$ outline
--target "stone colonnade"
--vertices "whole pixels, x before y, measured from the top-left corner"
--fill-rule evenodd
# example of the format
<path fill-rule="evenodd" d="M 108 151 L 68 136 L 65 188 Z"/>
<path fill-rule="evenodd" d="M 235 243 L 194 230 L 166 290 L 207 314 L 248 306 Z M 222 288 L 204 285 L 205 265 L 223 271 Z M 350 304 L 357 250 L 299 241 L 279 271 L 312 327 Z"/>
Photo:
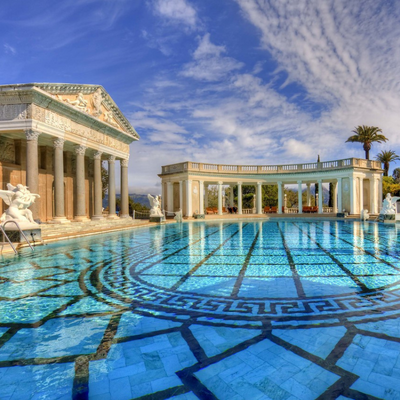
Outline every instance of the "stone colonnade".
<path fill-rule="evenodd" d="M 109 154 L 105 154 L 100 151 L 93 149 L 89 152 L 90 149 L 84 145 L 74 144 L 74 149 L 76 157 L 76 166 L 75 181 L 76 193 L 74 193 L 76 207 L 75 210 L 74 221 L 88 221 L 86 207 L 85 166 L 85 154 L 93 158 L 94 166 L 94 203 L 92 219 L 97 220 L 103 218 L 102 211 L 102 177 L 101 170 L 102 160 L 107 160 L 109 177 L 108 188 L 108 196 L 109 218 L 116 218 L 116 201 L 115 196 L 116 192 L 115 171 L 115 166 L 116 156 Z M 64 151 L 65 141 L 61 138 L 55 138 L 53 141 L 54 155 L 54 213 L 53 222 L 58 223 L 69 222 L 65 215 L 64 170 Z M 25 131 L 27 143 L 26 149 L 26 183 L 31 193 L 39 193 L 39 151 L 38 140 L 41 133 L 35 130 L 30 129 Z M 128 159 L 120 159 L 121 173 L 121 204 L 120 217 L 124 218 L 129 217 L 128 188 Z M 39 204 L 35 203 L 31 207 L 34 219 L 39 219 Z"/>
<path fill-rule="evenodd" d="M 298 195 L 298 213 L 303 213 L 303 206 L 311 206 L 311 184 L 318 184 L 318 194 L 323 194 L 323 183 L 333 183 L 332 208 L 333 213 L 341 212 L 344 207 L 344 190 L 349 198 L 348 205 L 346 211 L 352 214 L 360 213 L 361 209 L 368 208 L 370 213 L 378 213 L 382 197 L 380 176 L 376 175 L 372 175 L 368 180 L 361 176 L 340 177 L 323 181 L 322 179 L 318 179 L 314 182 L 300 180 L 294 181 L 297 183 Z M 253 182 L 243 182 L 243 181 L 231 182 L 215 181 L 217 182 L 198 180 L 199 194 L 199 208 L 195 211 L 199 214 L 205 214 L 205 209 L 208 205 L 208 193 L 207 189 L 208 185 L 212 185 L 217 186 L 218 200 L 218 214 L 223 215 L 223 185 L 230 185 L 231 189 L 231 193 L 229 201 L 231 206 L 233 205 L 233 186 L 237 185 L 238 191 L 237 202 L 238 214 L 243 214 L 243 196 L 242 189 L 243 185 L 253 185 L 256 187 L 255 202 L 255 210 L 256 214 L 263 214 L 262 193 L 262 186 L 276 184 L 278 188 L 278 202 L 277 213 L 281 215 L 284 211 L 284 184 L 291 184 L 294 182 L 267 182 L 263 181 Z M 173 212 L 181 209 L 186 216 L 192 216 L 194 212 L 192 205 L 193 192 L 192 188 L 194 180 L 188 179 L 186 180 L 179 180 L 179 200 L 178 207 L 174 207 L 174 181 L 167 181 L 166 186 L 162 185 L 163 191 L 162 196 L 164 209 L 166 200 L 166 211 Z M 323 195 L 318 195 L 318 213 L 323 214 Z M 303 185 L 306 184 L 306 204 L 303 204 Z M 364 200 L 364 193 L 368 193 L 369 198 Z M 343 182 L 346 178 L 346 189 Z"/>

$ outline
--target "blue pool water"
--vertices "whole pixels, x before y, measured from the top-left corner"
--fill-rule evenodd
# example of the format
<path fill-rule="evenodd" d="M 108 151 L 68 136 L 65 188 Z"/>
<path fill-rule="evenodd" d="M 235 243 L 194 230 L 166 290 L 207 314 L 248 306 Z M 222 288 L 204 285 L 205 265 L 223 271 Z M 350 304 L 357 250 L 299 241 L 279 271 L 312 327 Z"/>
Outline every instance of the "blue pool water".
<path fill-rule="evenodd" d="M 198 222 L 137 229 L 130 232 L 108 234 L 36 248 L 34 255 L 25 250 L 19 257 L 2 256 L 0 271 L 0 399 L 128 399 L 139 398 L 172 399 L 315 399 L 321 397 L 329 399 L 362 398 L 400 399 L 400 244 L 396 227 L 371 223 L 306 221 L 293 220 L 274 222 Z"/>

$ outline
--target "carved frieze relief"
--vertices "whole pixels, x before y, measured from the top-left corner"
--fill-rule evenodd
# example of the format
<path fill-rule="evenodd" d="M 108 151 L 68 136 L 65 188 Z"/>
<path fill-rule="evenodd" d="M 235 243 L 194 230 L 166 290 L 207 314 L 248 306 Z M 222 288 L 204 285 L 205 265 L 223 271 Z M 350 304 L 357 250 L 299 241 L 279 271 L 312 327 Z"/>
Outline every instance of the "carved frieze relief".
<path fill-rule="evenodd" d="M 87 138 L 95 142 L 114 149 L 127 153 L 129 153 L 129 145 L 102 133 L 79 124 L 49 110 L 34 105 L 32 106 L 33 112 L 33 119 L 40 121 L 57 128 L 67 133 L 72 133 L 84 138 Z"/>
<path fill-rule="evenodd" d="M 0 120 L 20 120 L 27 119 L 28 117 L 27 104 L 6 104 L 4 105 L 0 105 Z"/>

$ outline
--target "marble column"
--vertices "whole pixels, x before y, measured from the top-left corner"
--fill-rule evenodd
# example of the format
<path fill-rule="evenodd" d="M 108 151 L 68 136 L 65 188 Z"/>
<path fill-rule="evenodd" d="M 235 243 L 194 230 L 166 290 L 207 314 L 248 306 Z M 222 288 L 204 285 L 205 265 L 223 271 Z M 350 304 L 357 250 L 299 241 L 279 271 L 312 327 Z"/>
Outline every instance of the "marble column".
<path fill-rule="evenodd" d="M 103 219 L 102 210 L 102 189 L 101 166 L 101 162 L 102 152 L 97 151 L 93 156 L 94 162 L 94 213 L 91 218 L 93 220 L 98 220 Z"/>
<path fill-rule="evenodd" d="M 121 171 L 121 203 L 120 218 L 130 218 L 129 213 L 129 197 L 128 174 L 128 167 L 129 159 L 121 159 L 120 163 Z"/>
<path fill-rule="evenodd" d="M 341 213 L 343 212 L 343 208 L 342 183 L 342 178 L 338 178 L 337 181 L 337 207 L 338 211 L 337 212 Z"/>
<path fill-rule="evenodd" d="M 54 206 L 55 214 L 52 221 L 54 223 L 71 223 L 65 216 L 64 186 L 64 153 L 63 155 L 64 139 L 58 138 L 53 141 L 54 153 Z"/>
<path fill-rule="evenodd" d="M 378 178 L 377 182 L 378 186 L 378 196 L 377 203 L 378 207 L 377 212 L 380 213 L 382 207 L 383 195 L 382 190 L 383 192 L 382 182 L 382 178 Z"/>
<path fill-rule="evenodd" d="M 218 215 L 222 215 L 222 188 L 223 182 L 219 181 L 218 184 Z"/>
<path fill-rule="evenodd" d="M 230 185 L 229 202 L 229 206 L 232 207 L 234 206 L 234 189 L 233 185 Z"/>
<path fill-rule="evenodd" d="M 192 217 L 192 180 L 187 180 L 186 183 L 186 214 L 188 217 Z"/>
<path fill-rule="evenodd" d="M 369 181 L 370 183 L 370 208 L 371 208 L 369 212 L 373 214 L 376 214 L 377 212 L 377 203 L 376 194 L 377 190 L 376 185 L 376 181 L 375 176 L 372 176 Z"/>
<path fill-rule="evenodd" d="M 115 168 L 115 156 L 109 156 L 108 161 L 108 203 L 109 213 L 108 218 L 113 219 L 114 219 L 118 218 L 116 214 L 116 191 Z"/>
<path fill-rule="evenodd" d="M 242 182 L 237 182 L 238 190 L 238 214 L 242 215 Z"/>
<path fill-rule="evenodd" d="M 301 214 L 303 213 L 302 194 L 302 182 L 300 179 L 298 182 L 297 180 L 298 186 L 298 213 Z"/>
<path fill-rule="evenodd" d="M 205 190 L 204 201 L 204 205 L 206 209 L 208 206 L 208 199 L 209 201 L 208 197 L 209 193 L 208 186 L 210 185 L 206 184 L 205 187 L 204 192 Z"/>
<path fill-rule="evenodd" d="M 280 181 L 276 184 L 278 184 L 278 208 L 277 212 L 278 214 L 282 214 L 283 201 L 283 197 L 282 182 Z"/>
<path fill-rule="evenodd" d="M 199 212 L 202 216 L 204 213 L 204 181 L 199 181 Z"/>
<path fill-rule="evenodd" d="M 333 200 L 332 204 L 333 208 L 333 213 L 337 213 L 338 212 L 337 201 L 337 182 L 332 182 Z"/>
<path fill-rule="evenodd" d="M 311 193 L 310 188 L 311 184 L 309 183 L 305 184 L 307 185 L 307 206 L 311 206 Z"/>
<path fill-rule="evenodd" d="M 183 208 L 183 181 L 179 181 L 179 208 L 182 212 Z"/>
<path fill-rule="evenodd" d="M 173 186 L 173 182 L 167 182 L 167 211 L 170 212 L 174 212 L 174 205 Z"/>
<path fill-rule="evenodd" d="M 349 178 L 350 202 L 350 210 L 349 214 L 353 214 L 355 213 L 354 200 L 355 196 L 354 194 L 355 190 L 354 189 L 355 180 L 351 175 Z"/>
<path fill-rule="evenodd" d="M 323 191 L 322 180 L 318 180 L 318 192 L 319 196 L 318 201 L 318 213 L 321 214 L 323 213 Z"/>
<path fill-rule="evenodd" d="M 256 193 L 257 198 L 256 201 L 256 213 L 258 214 L 262 214 L 262 182 L 257 182 Z"/>
<path fill-rule="evenodd" d="M 38 146 L 38 139 L 40 132 L 31 129 L 27 129 L 25 133 L 27 141 L 26 154 L 26 185 L 31 193 L 35 194 L 39 194 L 39 169 Z M 36 220 L 40 219 L 40 198 L 37 198 L 35 202 L 29 207 L 32 212 L 33 219 Z"/>
<path fill-rule="evenodd" d="M 77 222 L 88 221 L 86 213 L 86 196 L 85 173 L 85 157 L 86 147 L 82 145 L 75 146 L 76 160 L 76 214 L 74 220 Z"/>
<path fill-rule="evenodd" d="M 364 208 L 364 190 L 363 185 L 364 181 L 363 177 L 360 177 L 358 178 L 359 182 L 359 208 L 358 213 L 362 214 L 361 213 L 361 212 Z"/>

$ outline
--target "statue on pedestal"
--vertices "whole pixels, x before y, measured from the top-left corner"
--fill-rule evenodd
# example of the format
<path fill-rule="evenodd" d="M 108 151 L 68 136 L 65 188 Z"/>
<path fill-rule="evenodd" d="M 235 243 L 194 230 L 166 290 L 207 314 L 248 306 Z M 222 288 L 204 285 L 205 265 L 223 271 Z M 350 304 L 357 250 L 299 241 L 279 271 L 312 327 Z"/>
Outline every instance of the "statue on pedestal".
<path fill-rule="evenodd" d="M 7 186 L 8 190 L 0 190 L 0 196 L 9 207 L 2 215 L 0 219 L 0 222 L 5 222 L 9 220 L 13 220 L 21 223 L 29 223 L 37 225 L 37 224 L 33 219 L 32 213 L 29 207 L 35 202 L 36 198 L 41 197 L 37 194 L 31 194 L 27 187 L 21 184 L 13 186 L 10 182 Z"/>
<path fill-rule="evenodd" d="M 396 214 L 397 212 L 396 207 L 396 203 L 400 198 L 400 197 L 392 197 L 390 193 L 388 193 L 385 198 L 383 202 L 382 210 L 381 210 L 380 214 L 387 215 L 392 214 Z"/>
<path fill-rule="evenodd" d="M 161 201 L 160 196 L 156 196 L 154 197 L 149 194 L 148 193 L 148 197 L 150 204 L 151 209 L 150 212 L 150 218 L 153 217 L 162 217 L 164 216 L 161 210 Z"/>

